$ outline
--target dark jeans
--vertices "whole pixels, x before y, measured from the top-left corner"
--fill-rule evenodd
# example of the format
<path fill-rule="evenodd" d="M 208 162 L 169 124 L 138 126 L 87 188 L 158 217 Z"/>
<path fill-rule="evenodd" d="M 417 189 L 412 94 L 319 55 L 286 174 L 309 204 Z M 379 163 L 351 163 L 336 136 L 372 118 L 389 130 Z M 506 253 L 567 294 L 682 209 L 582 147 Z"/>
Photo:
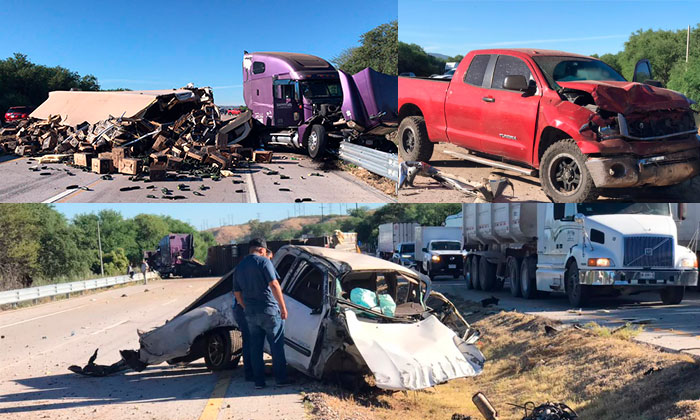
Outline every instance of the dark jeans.
<path fill-rule="evenodd" d="M 271 315 L 263 313 L 246 313 L 246 317 L 250 331 L 250 349 L 254 379 L 257 386 L 265 386 L 263 353 L 263 349 L 265 338 L 267 338 L 273 361 L 273 372 L 277 383 L 279 384 L 287 382 L 286 363 L 286 359 L 284 351 L 284 323 L 279 314 Z"/>
<path fill-rule="evenodd" d="M 235 305 L 233 310 L 234 317 L 242 336 L 242 353 L 244 368 L 244 375 L 246 380 L 253 380 L 253 371 L 252 362 L 250 356 L 250 332 L 243 308 L 239 305 Z"/>

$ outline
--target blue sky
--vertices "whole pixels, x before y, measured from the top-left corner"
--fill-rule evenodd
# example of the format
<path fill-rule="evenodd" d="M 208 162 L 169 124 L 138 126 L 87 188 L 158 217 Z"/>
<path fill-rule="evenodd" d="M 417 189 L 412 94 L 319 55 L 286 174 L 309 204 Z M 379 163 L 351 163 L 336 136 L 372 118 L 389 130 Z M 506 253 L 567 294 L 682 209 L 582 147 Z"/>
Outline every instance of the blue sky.
<path fill-rule="evenodd" d="M 330 60 L 346 48 L 358 45 L 360 35 L 377 26 L 397 19 L 397 0 L 355 0 L 348 2 L 305 0 L 292 2 L 283 0 L 216 0 L 204 2 L 151 0 L 145 1 L 124 0 L 119 2 L 74 0 L 69 2 L 41 0 L 37 1 L 3 0 L 0 9 L 0 60 L 19 52 L 26 54 L 33 62 L 50 66 L 59 65 L 82 74 L 94 74 L 104 88 L 156 89 L 181 87 L 190 82 L 214 87 L 215 101 L 221 105 L 243 104 L 241 66 L 243 51 L 283 51 L 309 53 Z"/>
<path fill-rule="evenodd" d="M 355 208 L 355 203 L 312 203 L 268 204 L 263 203 L 249 204 L 216 204 L 210 203 L 204 204 L 186 203 L 171 204 L 141 203 L 107 204 L 109 203 L 91 204 L 64 203 L 54 205 L 55 209 L 63 214 L 69 219 L 78 214 L 95 213 L 105 209 L 115 210 L 121 213 L 126 219 L 142 213 L 149 214 L 168 215 L 172 217 L 189 223 L 199 230 L 231 224 L 241 224 L 253 219 L 268 221 L 281 220 L 289 216 L 321 214 L 321 206 L 323 206 L 323 214 L 346 214 L 346 210 Z M 359 207 L 377 208 L 384 205 L 379 203 L 359 203 Z"/>
<path fill-rule="evenodd" d="M 562 50 L 586 55 L 612 53 L 622 50 L 629 35 L 639 29 L 680 29 L 700 23 L 700 1 L 654 1 L 640 0 L 618 1 L 560 1 L 440 0 L 399 0 L 399 39 L 404 42 L 420 44 L 428 52 L 441 53 L 452 56 L 481 48 L 505 48 L 530 47 Z"/>

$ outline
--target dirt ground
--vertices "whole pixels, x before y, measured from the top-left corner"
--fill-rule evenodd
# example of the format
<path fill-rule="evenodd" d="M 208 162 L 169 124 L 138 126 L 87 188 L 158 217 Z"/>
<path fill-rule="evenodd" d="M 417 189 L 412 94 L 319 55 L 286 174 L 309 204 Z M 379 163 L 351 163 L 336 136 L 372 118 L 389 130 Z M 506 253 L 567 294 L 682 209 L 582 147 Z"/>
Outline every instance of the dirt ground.
<path fill-rule="evenodd" d="M 453 414 L 469 415 L 475 420 L 482 418 L 471 401 L 471 396 L 478 391 L 484 392 L 498 411 L 500 420 L 522 419 L 524 410 L 508 404 L 522 405 L 529 400 L 538 404 L 549 401 L 565 403 L 576 411 L 581 419 L 614 420 L 675 420 L 700 418 L 700 363 L 690 356 L 662 352 L 653 347 L 629 341 L 634 331 L 615 332 L 594 326 L 568 328 L 544 318 L 513 312 L 504 312 L 495 307 L 483 308 L 455 297 L 450 297 L 471 324 L 483 332 L 479 345 L 487 360 L 483 373 L 477 377 L 457 380 L 420 392 L 385 392 L 371 388 L 357 393 L 335 387 L 307 395 L 305 399 L 310 406 L 309 411 L 318 419 L 400 419 L 405 420 L 450 419 Z M 546 333 L 545 325 L 556 328 L 554 332 Z"/>
<path fill-rule="evenodd" d="M 508 178 L 513 184 L 513 192 L 509 187 L 502 198 L 496 201 L 550 201 L 540 187 L 539 179 L 514 172 L 486 166 L 454 157 L 444 151 L 453 151 L 458 153 L 465 154 L 467 150 L 451 144 L 436 144 L 432 160 L 429 163 L 444 173 L 454 175 L 472 183 L 482 183 L 486 179 Z M 666 187 L 647 187 L 636 189 L 619 189 L 606 191 L 598 200 L 645 201 L 649 202 L 660 201 L 685 202 L 695 202 L 700 200 L 700 176 L 676 186 Z M 400 202 L 412 203 L 419 202 L 474 202 L 475 198 L 455 190 L 447 188 L 430 178 L 416 176 L 415 187 L 405 187 L 399 193 Z"/>

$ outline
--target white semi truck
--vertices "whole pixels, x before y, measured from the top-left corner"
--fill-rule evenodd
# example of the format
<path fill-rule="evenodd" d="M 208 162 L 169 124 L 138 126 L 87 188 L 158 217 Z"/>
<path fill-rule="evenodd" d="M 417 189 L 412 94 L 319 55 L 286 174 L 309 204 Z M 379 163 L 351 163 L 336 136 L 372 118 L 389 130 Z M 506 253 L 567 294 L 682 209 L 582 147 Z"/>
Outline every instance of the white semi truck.
<path fill-rule="evenodd" d="M 699 254 L 700 230 L 700 203 L 675 203 L 671 205 L 672 211 L 677 226 L 678 238 L 678 243 L 691 249 L 697 255 Z M 696 290 L 700 290 L 700 284 Z"/>
<path fill-rule="evenodd" d="M 461 276 L 463 270 L 464 256 L 466 254 L 463 250 L 462 227 L 428 226 L 417 226 L 415 229 L 415 239 L 416 263 L 418 270 L 428 275 L 431 279 L 437 276 L 444 275 L 449 275 L 455 278 Z"/>
<path fill-rule="evenodd" d="M 463 204 L 463 222 L 464 242 L 467 253 L 464 269 L 465 279 L 469 288 L 492 290 L 507 284 L 513 295 L 531 299 L 542 293 L 566 293 L 572 306 L 583 306 L 596 294 L 631 294 L 657 289 L 664 304 L 676 304 L 682 301 L 685 287 L 697 285 L 697 258 L 691 250 L 678 244 L 677 228 L 671 213 L 671 205 L 664 203 L 585 203 L 581 204 L 493 203 L 489 204 Z"/>

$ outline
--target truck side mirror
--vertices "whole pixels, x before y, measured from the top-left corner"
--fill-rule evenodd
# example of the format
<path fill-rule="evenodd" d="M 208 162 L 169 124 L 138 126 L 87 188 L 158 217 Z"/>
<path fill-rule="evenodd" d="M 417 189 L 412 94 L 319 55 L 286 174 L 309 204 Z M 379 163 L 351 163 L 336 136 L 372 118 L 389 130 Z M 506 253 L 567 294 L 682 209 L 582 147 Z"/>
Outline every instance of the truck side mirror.
<path fill-rule="evenodd" d="M 505 77 L 503 84 L 503 88 L 508 90 L 521 91 L 528 91 L 529 85 L 527 79 L 522 75 L 510 75 Z"/>
<path fill-rule="evenodd" d="M 422 248 L 422 251 L 426 253 L 428 252 L 428 251 L 427 247 L 423 247 L 425 248 Z"/>

